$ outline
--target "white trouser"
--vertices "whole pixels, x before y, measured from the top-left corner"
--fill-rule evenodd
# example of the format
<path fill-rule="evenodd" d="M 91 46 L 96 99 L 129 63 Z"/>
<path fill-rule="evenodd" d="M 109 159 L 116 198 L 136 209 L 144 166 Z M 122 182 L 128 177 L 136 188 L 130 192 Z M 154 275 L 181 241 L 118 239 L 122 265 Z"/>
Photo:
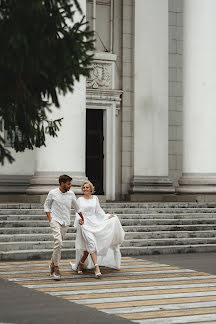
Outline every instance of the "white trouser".
<path fill-rule="evenodd" d="M 61 257 L 61 250 L 64 237 L 67 231 L 69 226 L 62 225 L 60 224 L 56 221 L 55 220 L 51 220 L 50 225 L 54 239 L 54 245 L 52 257 L 52 260 L 55 266 L 59 266 L 60 261 Z"/>

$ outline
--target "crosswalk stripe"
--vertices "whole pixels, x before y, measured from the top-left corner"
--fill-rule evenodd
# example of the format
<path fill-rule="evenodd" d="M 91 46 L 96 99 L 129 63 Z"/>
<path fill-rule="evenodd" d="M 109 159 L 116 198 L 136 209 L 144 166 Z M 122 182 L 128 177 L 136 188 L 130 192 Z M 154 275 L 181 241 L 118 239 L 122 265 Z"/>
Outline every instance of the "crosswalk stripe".
<path fill-rule="evenodd" d="M 130 320 L 131 319 L 142 319 L 153 318 L 157 317 L 158 318 L 172 316 L 178 316 L 185 315 L 183 316 L 194 314 L 198 315 L 205 314 L 215 314 L 216 312 L 216 307 L 205 307 L 207 308 L 193 309 L 189 309 L 177 310 L 162 311 L 148 312 L 132 314 L 118 314 L 119 316 Z"/>
<path fill-rule="evenodd" d="M 169 310 L 188 309 L 198 308 L 211 307 L 215 307 L 216 305 L 216 301 L 207 301 L 202 302 L 194 303 L 167 304 L 165 302 L 159 305 L 153 306 L 132 307 L 130 308 L 117 308 L 109 310 L 107 309 L 102 309 L 100 310 L 110 314 L 118 314 L 137 313 L 153 311 L 164 310 Z"/>
<path fill-rule="evenodd" d="M 73 291 L 70 287 L 69 290 L 61 287 L 57 288 L 56 291 L 50 291 L 50 289 L 38 289 L 41 291 L 48 292 L 52 295 L 56 296 L 61 295 L 74 295 L 79 296 L 91 294 L 92 295 L 102 294 L 106 294 L 106 296 L 113 294 L 118 293 L 119 296 L 123 296 L 122 293 L 129 293 L 129 295 L 134 292 L 139 293 L 143 293 L 143 291 L 165 290 L 169 290 L 170 293 L 173 289 L 175 293 L 177 291 L 190 291 L 194 289 L 201 288 L 216 287 L 216 283 L 210 283 L 206 284 L 187 284 L 183 285 L 157 286 L 151 286 L 144 287 L 138 286 L 134 287 L 118 288 L 113 288 L 107 287 L 106 289 L 100 288 L 102 289 L 97 289 L 78 291 Z"/>
<path fill-rule="evenodd" d="M 70 300 L 72 302 L 76 301 L 74 302 L 85 305 L 90 304 L 100 303 L 113 302 L 136 301 L 135 300 L 159 299 L 174 298 L 186 297 L 207 296 L 216 296 L 216 290 L 212 291 L 209 290 L 205 291 L 191 292 L 173 293 L 167 293 L 162 294 L 156 293 L 157 294 L 152 293 L 148 295 L 148 294 L 137 295 L 133 296 L 128 296 L 128 293 L 126 296 L 122 297 L 121 296 L 109 298 L 110 297 L 102 298 L 97 298 L 77 300 L 73 300 L 72 301 L 70 296 L 63 296 L 64 299 Z"/>
<path fill-rule="evenodd" d="M 0 262 L 0 268 L 1 266 L 16 265 L 27 265 L 44 263 L 49 264 L 50 262 L 50 260 L 46 260 L 34 261 L 30 260 L 32 261 L 16 261 L 10 262 L 12 261 L 4 262 Z M 122 257 L 121 261 L 124 262 L 134 262 L 141 261 L 150 262 L 152 261 L 148 261 L 141 259 L 135 259 L 132 257 Z M 74 259 L 65 259 L 61 261 L 61 264 L 66 263 L 74 262 L 76 260 Z"/>
<path fill-rule="evenodd" d="M 136 274 L 154 274 L 167 273 L 165 274 L 174 273 L 178 273 L 195 272 L 194 270 L 186 269 L 182 270 L 177 267 L 173 267 L 161 268 L 164 270 L 155 270 L 160 268 L 161 267 L 157 267 L 150 270 L 145 270 L 146 268 L 139 269 L 133 268 L 135 269 L 122 269 L 121 272 L 118 270 L 113 270 L 113 273 L 109 270 L 104 270 L 103 273 L 107 276 L 111 275 L 112 276 L 117 276 L 122 275 L 124 272 L 128 274 L 126 275 L 130 275 L 134 276 Z M 27 271 L 24 273 L 20 273 L 15 271 L 15 272 L 10 273 L 6 272 L 5 274 L 0 274 L 0 278 L 2 277 L 9 278 L 13 278 L 15 274 L 16 276 L 14 277 L 19 278 L 24 278 L 33 276 L 34 277 L 44 277 L 43 272 L 34 272 Z M 65 277 L 70 275 L 71 278 L 71 271 L 64 272 Z"/>
<path fill-rule="evenodd" d="M 149 268 L 147 267 L 145 267 L 141 266 L 143 267 L 138 268 L 140 267 L 130 268 L 132 267 L 123 268 L 121 269 L 121 273 L 128 272 L 147 272 L 151 273 L 157 271 L 161 271 L 160 269 L 162 269 L 162 271 L 168 270 L 180 270 L 179 267 L 163 266 L 162 267 L 158 266 Z M 7 275 L 8 276 L 12 276 L 16 274 L 19 275 L 26 274 L 30 275 L 35 274 L 39 274 L 47 273 L 47 269 L 45 270 L 40 270 L 40 273 L 36 270 L 30 270 L 12 271 L 8 270 L 3 272 L 0 272 L 0 277 Z M 62 273 L 68 275 L 72 272 L 71 271 L 68 267 L 65 272 L 63 269 Z M 119 273 L 119 270 L 113 269 L 112 272 L 115 273 Z M 103 273 L 106 273 L 111 271 L 107 269 L 104 269 Z M 67 271 L 70 270 L 69 272 Z"/>
<path fill-rule="evenodd" d="M 211 321 L 205 322 L 201 321 L 199 322 L 193 322 L 193 324 L 213 324 L 214 323 L 215 324 L 216 322 L 214 321 L 215 322 Z"/>
<path fill-rule="evenodd" d="M 145 286 L 149 286 L 152 282 L 154 286 L 161 286 L 162 284 L 170 286 L 174 284 L 184 285 L 187 284 L 196 284 L 213 283 L 211 282 L 216 283 L 216 279 L 190 280 L 187 281 L 186 279 L 177 281 L 171 281 L 173 280 L 167 281 L 154 281 L 154 279 L 150 280 L 149 278 L 148 282 L 143 281 L 146 279 L 141 280 L 137 280 L 136 279 L 132 280 L 124 280 L 118 281 L 118 285 L 114 282 L 106 282 L 102 281 L 102 283 L 100 283 L 88 282 L 87 286 L 86 283 L 69 283 L 71 282 L 60 284 L 54 284 L 56 283 L 41 285 L 24 285 L 25 287 L 30 288 L 35 288 L 35 286 L 37 286 L 37 290 L 42 291 L 58 291 L 59 289 L 64 290 L 83 290 L 90 289 L 95 290 L 95 286 L 98 289 L 107 288 L 120 288 L 137 287 L 137 288 Z M 173 279 L 175 278 L 170 278 Z"/>
<path fill-rule="evenodd" d="M 51 262 L 47 262 L 45 263 L 28 264 L 26 265 L 25 266 L 20 264 L 16 266 L 0 266 L 0 273 L 2 273 L 6 271 L 25 271 L 29 268 L 31 268 L 31 270 L 46 270 L 46 272 L 48 267 L 50 263 Z M 135 262 L 131 265 L 132 262 L 123 262 L 121 268 L 122 269 L 127 268 L 127 269 L 136 267 L 137 268 L 142 268 L 144 265 L 146 268 L 157 267 L 169 267 L 169 265 L 165 264 L 150 262 L 142 261 L 144 262 L 138 261 L 140 262 Z M 65 263 L 61 262 L 61 270 L 64 269 L 68 269 L 70 266 L 68 261 L 68 263 L 64 262 Z"/>
<path fill-rule="evenodd" d="M 150 299 L 151 300 L 146 299 L 148 300 L 137 300 L 133 301 L 117 302 L 108 302 L 104 304 L 94 304 L 86 305 L 91 308 L 101 309 L 99 310 L 109 309 L 114 310 L 118 308 L 126 308 L 126 309 L 131 307 L 135 308 L 140 306 L 144 306 L 161 305 L 164 303 L 164 299 L 154 299 L 156 300 Z M 216 301 L 216 295 L 214 296 L 208 296 L 190 297 L 174 298 L 166 299 L 165 298 L 166 304 L 170 304 L 183 303 L 181 304 L 187 303 L 194 302 L 211 301 Z"/>
<path fill-rule="evenodd" d="M 46 272 L 47 274 L 48 265 L 41 267 L 40 266 L 34 267 L 30 268 L 32 269 L 27 269 L 23 267 L 21 268 L 14 268 L 0 269 L 0 275 L 8 274 L 10 273 L 14 274 L 23 273 L 32 273 L 36 272 L 40 270 L 41 273 Z M 146 263 L 144 267 L 144 264 L 139 264 L 135 265 L 131 265 L 125 266 L 125 265 L 120 268 L 123 269 L 132 269 L 130 270 L 139 269 L 150 269 L 152 270 L 161 268 L 164 269 L 176 269 L 179 267 L 171 267 L 167 265 L 163 264 L 154 264 L 146 265 Z M 67 266 L 61 266 L 61 272 L 63 273 L 67 271 L 65 270 L 70 270 L 72 269 Z M 111 270 L 106 269 L 105 268 L 105 272 Z M 113 269 L 113 270 L 118 271 L 120 270 Z M 133 267 L 136 266 L 136 268 Z"/>
<path fill-rule="evenodd" d="M 121 271 L 117 277 L 116 274 L 109 273 L 111 274 L 106 274 L 106 281 L 111 281 L 128 280 L 126 279 L 131 280 L 129 276 L 136 278 L 136 280 L 143 279 L 151 280 L 155 279 L 159 279 L 163 278 L 167 280 L 172 278 L 177 279 L 182 276 L 185 275 L 185 271 L 183 271 L 179 273 L 173 272 L 175 273 L 169 273 L 168 278 L 166 273 L 148 274 L 141 275 L 139 274 L 134 275 L 134 273 L 130 274 L 131 273 L 127 273 L 127 276 L 122 276 Z M 41 284 L 52 283 L 50 282 L 55 283 L 49 275 L 40 278 L 36 277 L 23 278 L 23 277 L 19 278 L 15 277 L 8 278 L 9 281 L 14 281 L 20 284 L 21 284 L 25 285 L 26 283 L 33 284 L 37 283 L 39 280 Z M 84 275 L 80 278 L 80 276 L 75 276 L 71 275 L 70 277 L 66 276 L 64 276 L 61 282 L 66 283 L 68 282 L 73 283 L 77 283 L 77 278 L 82 279 L 82 282 L 79 284 L 86 284 L 85 281 L 92 282 L 90 281 L 95 282 L 95 278 L 91 275 L 88 276 Z M 191 279 L 199 277 L 206 278 L 213 277 L 204 272 L 188 272 L 190 273 L 186 273 L 187 277 Z"/>
<path fill-rule="evenodd" d="M 215 324 L 216 316 L 215 314 L 202 314 L 201 316 L 199 315 L 184 316 L 160 318 L 143 320 L 131 320 L 135 323 L 144 324 L 159 324 L 157 323 L 164 324 L 178 324 L 191 323 L 196 324 L 195 321 L 198 321 L 197 324 L 205 324 L 209 323 Z M 203 320 L 209 320 L 212 322 L 203 322 Z"/>
<path fill-rule="evenodd" d="M 168 289 L 160 289 L 158 286 L 157 289 L 151 289 L 143 291 L 139 289 L 139 290 L 132 291 L 116 292 L 111 293 L 113 292 L 100 293 L 100 291 L 97 291 L 97 293 L 94 293 L 90 292 L 90 294 L 85 294 L 84 296 L 81 294 L 73 295 L 72 296 L 71 291 L 68 291 L 50 292 L 50 295 L 56 295 L 54 296 L 61 295 L 69 295 L 67 299 L 75 299 L 73 300 L 79 299 L 106 298 L 132 296 L 141 296 L 151 294 L 161 294 L 159 293 L 167 294 L 184 293 L 199 292 L 206 291 L 206 287 L 188 288 Z M 216 288 L 214 287 L 207 287 L 208 292 L 213 291 L 216 293 Z"/>

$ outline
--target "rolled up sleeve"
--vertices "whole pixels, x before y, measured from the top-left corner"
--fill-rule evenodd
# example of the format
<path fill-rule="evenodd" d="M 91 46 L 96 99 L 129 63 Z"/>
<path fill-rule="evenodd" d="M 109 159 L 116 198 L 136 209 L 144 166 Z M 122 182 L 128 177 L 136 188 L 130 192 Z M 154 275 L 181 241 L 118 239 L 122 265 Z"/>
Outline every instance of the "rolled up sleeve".
<path fill-rule="evenodd" d="M 82 211 L 81 210 L 79 206 L 76 198 L 74 194 L 74 197 L 72 199 L 72 206 L 75 210 L 77 214 L 78 213 Z"/>
<path fill-rule="evenodd" d="M 51 212 L 52 201 L 53 201 L 52 197 L 52 193 L 49 193 L 45 201 L 44 206 L 44 211 L 47 212 Z"/>

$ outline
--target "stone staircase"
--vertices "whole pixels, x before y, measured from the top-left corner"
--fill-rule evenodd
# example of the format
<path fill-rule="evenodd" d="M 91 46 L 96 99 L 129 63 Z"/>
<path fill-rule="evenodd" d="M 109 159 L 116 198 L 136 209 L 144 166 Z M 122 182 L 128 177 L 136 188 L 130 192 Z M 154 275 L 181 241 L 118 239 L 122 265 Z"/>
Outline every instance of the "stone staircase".
<path fill-rule="evenodd" d="M 176 253 L 205 252 L 216 251 L 216 203 L 131 203 L 123 202 L 121 203 L 107 203 L 101 204 L 102 208 L 107 212 L 114 213 L 118 215 L 126 233 L 125 240 L 121 248 L 122 255 L 134 255 Z M 43 211 L 43 206 L 38 204 L 0 204 L 0 261 L 11 260 L 49 259 L 52 253 L 53 241 L 48 222 L 46 216 Z M 62 254 L 62 258 L 71 258 L 75 256 L 75 229 L 71 226 L 66 236 L 63 247 Z M 73 224 L 74 216 L 72 211 L 71 224 Z"/>

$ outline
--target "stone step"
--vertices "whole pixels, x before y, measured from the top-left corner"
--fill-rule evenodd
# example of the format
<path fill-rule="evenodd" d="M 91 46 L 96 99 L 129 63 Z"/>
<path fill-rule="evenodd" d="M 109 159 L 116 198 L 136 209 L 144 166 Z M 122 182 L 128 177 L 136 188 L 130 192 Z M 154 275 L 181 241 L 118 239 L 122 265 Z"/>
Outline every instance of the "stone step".
<path fill-rule="evenodd" d="M 190 246 L 192 245 L 187 245 L 181 246 L 183 245 L 162 246 L 141 247 L 123 247 L 121 248 L 121 252 L 123 256 L 144 255 L 153 255 L 164 254 L 168 254 L 193 253 L 216 252 L 216 244 L 204 244 L 200 245 L 196 245 Z"/>
<path fill-rule="evenodd" d="M 203 224 L 199 225 L 195 224 L 197 225 L 167 225 L 145 226 L 124 226 L 124 231 L 127 232 L 142 232 L 165 231 L 188 231 L 213 230 L 215 231 L 216 230 L 216 226 L 213 224 Z"/>
<path fill-rule="evenodd" d="M 135 226 L 124 226 L 125 233 L 126 232 L 139 232 L 170 231 L 201 231 L 199 230 L 206 231 L 210 231 L 208 230 L 215 231 L 216 229 L 216 224 L 196 224 L 192 225 L 157 225 Z M 13 227 L 7 228 L 9 227 L 2 228 L 0 225 L 0 234 L 43 234 L 50 233 L 50 227 L 46 226 L 42 227 L 35 227 L 37 226 L 31 227 Z M 68 232 L 71 233 L 75 233 L 75 228 L 73 227 L 69 227 Z"/>
<path fill-rule="evenodd" d="M 168 246 L 177 245 L 181 246 L 185 245 L 189 245 L 216 244 L 216 237 L 212 238 L 190 238 L 182 239 L 184 238 L 178 239 L 146 239 L 126 240 L 123 242 L 122 247 L 137 247 L 160 246 Z M 11 251 L 30 250 L 53 249 L 53 241 L 28 241 L 26 242 L 0 242 L 0 251 L 5 252 Z M 75 248 L 75 240 L 65 240 L 63 246 L 64 249 L 71 249 Z"/>
<path fill-rule="evenodd" d="M 173 214 L 189 213 L 193 214 L 194 213 L 214 213 L 216 212 L 216 208 L 184 208 L 167 208 L 169 207 L 163 208 L 114 208 L 110 207 L 103 210 L 108 213 L 125 214 L 152 214 L 156 213 L 160 214 L 167 213 Z M 45 215 L 43 209 L 0 209 L 0 215 Z M 71 214 L 74 215 L 76 211 L 72 210 Z"/>
<path fill-rule="evenodd" d="M 24 234 L 50 234 L 51 230 L 50 231 L 50 227 L 21 227 L 1 228 L 1 225 L 0 227 L 0 236 L 1 234 L 5 235 L 10 234 L 10 235 L 17 234 L 21 235 Z M 75 228 L 71 227 L 70 227 L 68 231 L 70 233 L 76 233 Z"/>
<path fill-rule="evenodd" d="M 133 220 L 140 219 L 201 219 L 211 219 L 216 219 L 216 213 L 203 213 L 183 214 L 185 213 L 179 214 L 171 214 L 165 213 L 167 214 L 122 214 L 118 215 L 118 216 L 120 220 L 129 219 L 135 219 Z M 31 215 L 25 214 L 27 215 L 0 215 L 0 221 L 43 221 L 47 220 L 47 216 L 45 215 Z M 72 225 L 75 219 L 75 216 L 71 216 L 71 223 Z"/>
<path fill-rule="evenodd" d="M 216 237 L 216 231 L 167 231 L 162 232 L 126 232 L 125 238 L 126 240 L 141 239 L 162 239 L 177 238 L 175 239 L 184 238 L 212 238 Z M 53 241 L 53 237 L 50 231 L 49 232 L 49 233 L 44 234 L 40 233 L 30 234 L 6 234 L 0 235 L 0 242 L 17 242 L 40 241 Z M 64 240 L 75 240 L 76 234 L 77 233 L 67 233 Z"/>
<path fill-rule="evenodd" d="M 53 236 L 51 233 L 51 231 L 49 231 L 49 233 L 44 234 L 38 233 L 40 234 L 6 234 L 0 235 L 0 242 L 19 242 L 38 241 L 52 241 L 53 243 Z M 64 239 L 65 240 L 75 240 L 76 236 L 76 233 L 67 233 Z M 211 238 L 211 235 L 210 236 Z"/>
<path fill-rule="evenodd" d="M 209 238 L 198 237 L 194 238 L 181 238 L 155 239 L 140 239 L 126 240 L 123 242 L 122 247 L 140 247 L 153 246 L 182 245 L 193 245 L 212 244 L 216 244 L 216 235 L 215 237 Z"/>
<path fill-rule="evenodd" d="M 53 247 L 53 241 L 28 241 L 24 242 L 0 242 L 0 251 L 9 251 L 14 250 L 12 251 L 25 250 L 35 250 L 48 249 L 52 249 Z M 75 242 L 74 240 L 72 241 L 64 241 L 64 248 L 69 248 L 67 249 L 74 248 L 75 248 Z"/>
<path fill-rule="evenodd" d="M 167 208 L 215 208 L 216 206 L 216 202 L 202 202 L 198 203 L 194 202 L 140 202 L 116 203 L 109 202 L 105 203 L 100 204 L 102 208 L 152 208 L 162 208 L 160 209 Z M 38 206 L 34 208 L 40 208 L 44 209 L 42 205 L 38 205 Z"/>
<path fill-rule="evenodd" d="M 152 213 L 158 214 L 162 214 L 166 213 L 171 214 L 180 214 L 184 213 L 185 214 L 190 213 L 188 214 L 200 213 L 204 213 L 202 214 L 209 213 L 214 213 L 216 212 L 216 208 L 184 208 L 162 208 L 164 209 L 158 208 L 152 208 L 144 209 L 140 208 L 126 209 L 113 209 L 109 208 L 111 209 L 106 209 L 107 213 L 114 213 L 118 215 L 125 214 L 131 214 L 132 211 L 134 215 L 135 214 L 154 214 Z"/>
<path fill-rule="evenodd" d="M 216 202 L 198 202 L 200 203 L 192 202 L 131 202 L 123 203 L 125 202 L 117 203 L 113 202 L 109 202 L 105 203 L 100 204 L 102 208 L 161 208 L 159 209 L 167 208 L 174 208 L 172 209 L 179 208 L 216 208 Z M 39 208 L 43 209 L 43 205 L 36 205 L 38 206 L 34 208 Z"/>
<path fill-rule="evenodd" d="M 184 213 L 185 214 L 190 213 L 188 214 L 200 213 L 204 213 L 202 214 L 209 213 L 216 213 L 216 208 L 145 208 L 147 209 L 141 208 L 128 208 L 122 209 L 124 208 L 119 209 L 109 208 L 110 209 L 106 208 L 107 209 L 103 209 L 108 213 L 114 213 L 118 215 L 125 214 L 132 214 L 130 213 L 137 214 L 180 214 Z"/>
<path fill-rule="evenodd" d="M 122 247 L 121 250 L 122 256 L 148 255 L 162 254 L 183 253 L 191 253 L 212 252 L 216 252 L 216 244 L 204 244 L 200 245 L 198 244 L 196 245 L 178 245 L 160 246 L 138 247 Z M 0 252 L 0 261 L 19 260 L 50 260 L 51 255 L 52 253 L 52 249 L 43 249 L 39 250 L 20 250 L 16 251 Z M 62 249 L 62 259 L 71 259 L 75 257 L 75 249 Z"/>
<path fill-rule="evenodd" d="M 152 219 L 142 219 L 136 218 L 138 219 L 122 219 L 121 222 L 122 226 L 128 226 L 132 225 L 136 226 L 141 225 L 184 225 L 189 225 L 196 224 L 194 225 L 202 224 L 206 225 L 207 224 L 216 224 L 216 219 L 210 218 L 203 218 L 205 219 L 200 218 L 182 219 L 156 219 L 158 218 Z"/>
<path fill-rule="evenodd" d="M 130 226 L 135 225 L 133 226 L 144 225 L 149 226 L 154 225 L 152 226 L 161 225 L 198 225 L 202 224 L 204 225 L 211 224 L 216 225 L 216 219 L 210 218 L 203 218 L 205 219 L 200 218 L 196 219 L 197 218 L 187 219 L 142 219 L 136 218 L 138 219 L 121 219 L 121 222 L 122 226 Z M 45 220 L 33 221 L 29 220 L 11 221 L 6 220 L 4 221 L 0 221 L 0 228 L 25 227 L 47 227 L 50 225 L 49 224 L 46 218 Z"/>
<path fill-rule="evenodd" d="M 156 208 L 154 207 L 161 208 L 165 208 L 167 207 L 172 208 L 176 208 L 180 207 L 185 208 L 189 207 L 190 208 L 195 208 L 200 207 L 205 208 L 212 207 L 216 207 L 216 203 L 214 202 L 161 202 L 107 202 L 105 203 L 101 203 L 101 207 L 129 208 Z M 0 209 L 7 209 L 11 208 L 16 209 L 43 209 L 43 204 L 37 203 L 1 203 L 0 205 Z"/>
<path fill-rule="evenodd" d="M 101 207 L 104 208 L 108 207 L 123 208 L 199 208 L 212 208 L 216 207 L 216 202 L 109 202 L 105 203 L 100 203 Z M 37 204 L 38 208 L 43 208 L 43 206 L 42 205 L 38 205 Z"/>

